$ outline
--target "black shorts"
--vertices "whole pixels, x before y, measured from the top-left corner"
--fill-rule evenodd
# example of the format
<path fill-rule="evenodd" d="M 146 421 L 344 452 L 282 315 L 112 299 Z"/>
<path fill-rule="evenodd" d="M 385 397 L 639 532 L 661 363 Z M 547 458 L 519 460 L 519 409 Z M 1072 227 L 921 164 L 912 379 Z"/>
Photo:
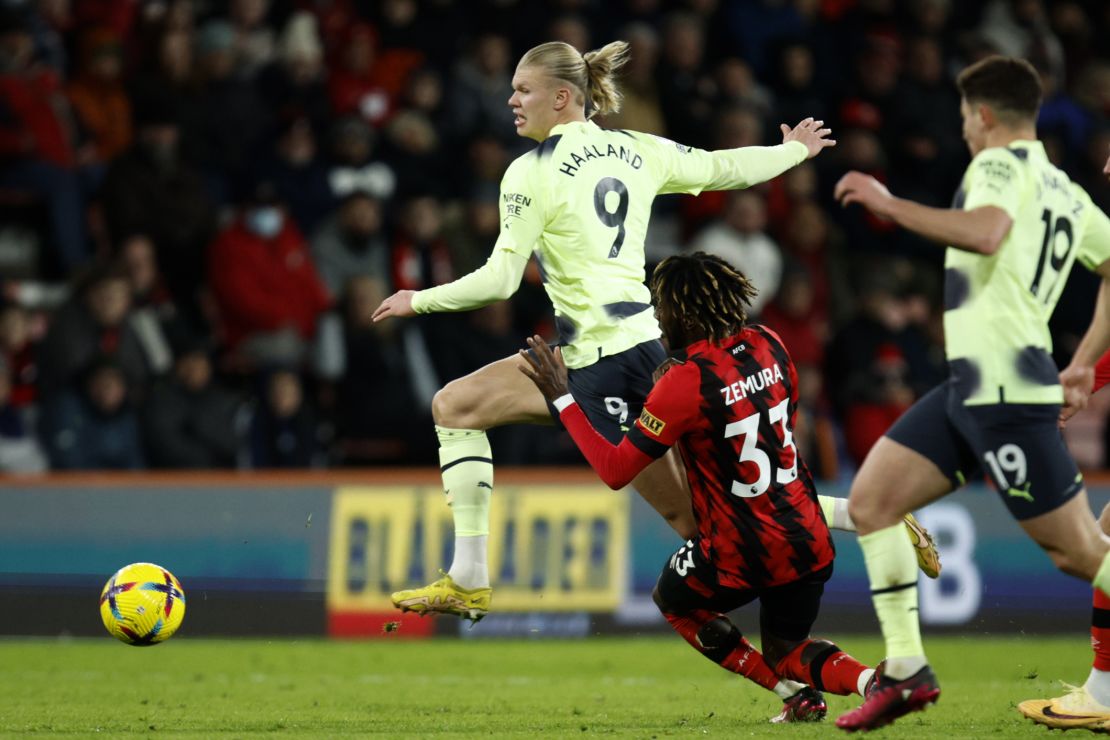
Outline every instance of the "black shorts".
<path fill-rule="evenodd" d="M 568 371 L 569 390 L 596 430 L 612 444 L 618 444 L 641 413 L 644 402 L 653 385 L 652 376 L 654 371 L 668 356 L 659 340 L 649 340 L 620 353 L 602 358 L 592 365 Z M 560 413 L 548 402 L 553 418 L 558 422 Z"/>
<path fill-rule="evenodd" d="M 671 557 L 661 573 L 656 586 L 661 602 L 670 611 L 681 614 L 697 609 L 726 613 L 759 599 L 760 603 L 760 633 L 795 643 L 808 638 L 818 615 L 823 590 L 833 571 L 832 564 L 788 584 L 764 588 L 738 589 L 720 585 L 715 565 L 703 556 L 698 541 L 694 540 L 686 543 Z"/>
<path fill-rule="evenodd" d="M 966 407 L 950 382 L 946 382 L 922 397 L 887 431 L 887 437 L 927 457 L 950 479 L 955 489 L 977 476 L 987 475 L 1014 517 L 1023 520 L 1055 510 L 1075 496 L 1083 487 L 1082 477 L 1064 442 L 1057 423 L 1060 406 L 1051 404 L 996 404 Z"/>

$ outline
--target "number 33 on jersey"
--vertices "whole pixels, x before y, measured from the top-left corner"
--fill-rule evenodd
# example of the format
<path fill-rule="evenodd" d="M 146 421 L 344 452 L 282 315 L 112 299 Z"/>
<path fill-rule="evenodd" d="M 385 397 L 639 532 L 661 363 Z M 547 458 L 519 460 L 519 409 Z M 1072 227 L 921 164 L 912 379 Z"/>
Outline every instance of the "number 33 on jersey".
<path fill-rule="evenodd" d="M 654 385 L 641 416 L 627 435 L 630 442 L 647 455 L 658 458 L 672 445 L 678 445 L 686 463 L 700 534 L 716 554 L 715 563 L 744 563 L 732 575 L 747 585 L 783 582 L 790 579 L 790 563 L 821 563 L 831 558 L 832 546 L 821 518 L 813 482 L 794 444 L 793 431 L 797 402 L 797 373 L 778 336 L 764 326 L 752 325 L 717 346 L 701 340 L 686 349 L 682 364 L 673 367 Z"/>

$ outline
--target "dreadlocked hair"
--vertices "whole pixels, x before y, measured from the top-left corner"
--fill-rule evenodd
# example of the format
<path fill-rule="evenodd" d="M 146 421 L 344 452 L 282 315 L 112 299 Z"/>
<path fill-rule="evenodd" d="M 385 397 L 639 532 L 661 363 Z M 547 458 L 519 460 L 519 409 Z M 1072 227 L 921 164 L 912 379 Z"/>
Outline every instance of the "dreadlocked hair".
<path fill-rule="evenodd" d="M 702 252 L 689 255 L 674 255 L 663 260 L 655 269 L 651 284 L 652 295 L 656 306 L 666 306 L 670 313 L 688 333 L 702 333 L 711 343 L 718 343 L 742 329 L 747 320 L 747 309 L 758 292 L 749 279 L 722 258 Z"/>

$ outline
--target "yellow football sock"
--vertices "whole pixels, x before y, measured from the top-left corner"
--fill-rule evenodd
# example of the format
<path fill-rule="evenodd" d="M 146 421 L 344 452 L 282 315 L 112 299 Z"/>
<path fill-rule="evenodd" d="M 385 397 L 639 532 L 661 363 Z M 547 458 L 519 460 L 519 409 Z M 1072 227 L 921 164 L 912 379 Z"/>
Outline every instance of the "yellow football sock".
<path fill-rule="evenodd" d="M 873 601 L 885 641 L 889 669 L 891 658 L 908 667 L 925 664 L 918 617 L 917 565 L 913 547 L 906 536 L 904 525 L 900 523 L 859 537 L 869 578 Z M 908 674 L 892 676 L 901 679 Z"/>
<path fill-rule="evenodd" d="M 1093 587 L 1097 588 L 1110 596 L 1110 551 L 1104 557 L 1092 583 Z"/>
<path fill-rule="evenodd" d="M 846 531 L 857 531 L 848 514 L 848 499 L 819 495 L 818 501 L 826 520 L 827 526 L 831 529 Z"/>
<path fill-rule="evenodd" d="M 472 536 L 489 535 L 489 502 L 493 487 L 493 470 L 491 449 L 485 431 L 451 429 L 437 426 L 436 430 L 440 445 L 439 455 L 443 485 L 448 504 L 452 509 L 456 536 Z"/>

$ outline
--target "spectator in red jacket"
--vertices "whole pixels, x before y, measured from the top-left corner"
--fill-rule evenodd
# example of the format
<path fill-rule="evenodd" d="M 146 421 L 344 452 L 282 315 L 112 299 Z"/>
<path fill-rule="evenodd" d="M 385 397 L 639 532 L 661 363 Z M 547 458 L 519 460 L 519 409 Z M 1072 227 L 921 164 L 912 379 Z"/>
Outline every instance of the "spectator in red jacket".
<path fill-rule="evenodd" d="M 57 75 L 53 70 L 35 62 L 33 39 L 26 14 L 17 8 L 5 8 L 0 11 L 0 115 L 0 186 L 25 192 L 44 201 L 49 215 L 50 234 L 60 267 L 67 272 L 82 264 L 88 256 L 85 231 L 84 204 L 77 172 L 72 118 Z"/>
<path fill-rule="evenodd" d="M 271 183 L 263 182 L 256 186 L 233 222 L 220 233 L 208 250 L 209 281 L 218 306 L 225 344 L 234 356 L 247 362 L 252 367 L 299 364 L 303 359 L 308 343 L 314 336 L 319 315 L 329 307 L 331 299 L 312 262 L 307 243 L 278 199 Z"/>
<path fill-rule="evenodd" d="M 80 59 L 75 78 L 67 87 L 67 95 L 81 125 L 91 137 L 98 162 L 105 163 L 121 154 L 129 147 L 132 137 L 132 114 L 131 103 L 122 81 L 123 62 L 121 40 L 108 29 L 94 28 L 82 33 L 80 48 Z"/>
<path fill-rule="evenodd" d="M 375 128 L 381 127 L 393 111 L 395 100 L 383 83 L 375 66 L 377 59 L 377 44 L 373 28 L 366 23 L 356 23 L 348 28 L 329 75 L 329 95 L 334 113 L 341 116 L 357 114 Z"/>

